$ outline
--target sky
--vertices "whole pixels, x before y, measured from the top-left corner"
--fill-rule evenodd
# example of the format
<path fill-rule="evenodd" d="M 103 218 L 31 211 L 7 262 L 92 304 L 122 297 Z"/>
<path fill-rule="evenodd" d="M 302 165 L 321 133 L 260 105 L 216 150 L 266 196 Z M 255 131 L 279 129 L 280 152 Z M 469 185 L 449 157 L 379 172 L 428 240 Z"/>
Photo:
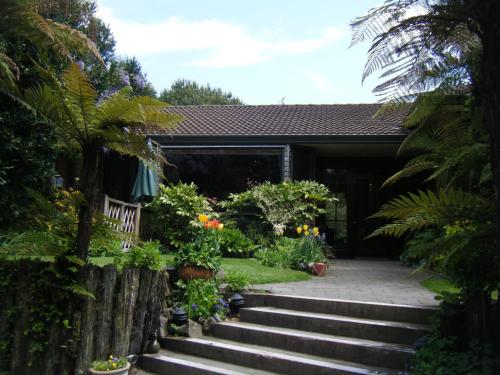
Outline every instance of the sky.
<path fill-rule="evenodd" d="M 134 56 L 138 58 L 148 79 L 159 93 L 170 86 L 176 79 L 184 78 L 232 92 L 246 104 L 308 104 L 363 103 L 377 102 L 377 98 L 371 91 L 378 81 L 375 76 L 362 83 L 361 79 L 369 44 L 362 44 L 349 48 L 351 37 L 350 23 L 355 17 L 363 15 L 370 9 L 381 4 L 381 0 L 231 0 L 144 0 L 140 1 L 116 0 L 98 0 L 98 14 L 111 28 L 117 43 L 116 52 L 122 56 Z"/>

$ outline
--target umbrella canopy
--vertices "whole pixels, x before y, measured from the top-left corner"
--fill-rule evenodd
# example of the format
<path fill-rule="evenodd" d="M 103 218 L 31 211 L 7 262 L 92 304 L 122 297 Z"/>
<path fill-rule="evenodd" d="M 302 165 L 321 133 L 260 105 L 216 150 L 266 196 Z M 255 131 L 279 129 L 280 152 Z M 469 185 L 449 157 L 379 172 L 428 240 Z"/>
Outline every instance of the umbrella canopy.
<path fill-rule="evenodd" d="M 132 197 L 134 201 L 139 201 L 143 197 L 153 197 L 157 195 L 158 189 L 158 177 L 156 171 L 146 165 L 143 161 L 139 161 L 138 170 L 136 178 L 132 192 Z"/>

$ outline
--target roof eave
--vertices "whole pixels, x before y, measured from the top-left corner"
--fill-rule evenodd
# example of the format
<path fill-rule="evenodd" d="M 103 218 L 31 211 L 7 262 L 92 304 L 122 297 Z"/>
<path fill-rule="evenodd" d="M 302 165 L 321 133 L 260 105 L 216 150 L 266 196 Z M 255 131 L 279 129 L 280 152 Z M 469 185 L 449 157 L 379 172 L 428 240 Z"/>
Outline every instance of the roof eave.
<path fill-rule="evenodd" d="M 218 144 L 222 145 L 229 144 L 399 144 L 405 139 L 406 135 L 402 134 L 398 135 L 258 135 L 254 136 L 246 135 L 176 135 L 154 134 L 150 134 L 147 136 L 164 145 L 185 145 L 189 144 L 194 145 Z"/>

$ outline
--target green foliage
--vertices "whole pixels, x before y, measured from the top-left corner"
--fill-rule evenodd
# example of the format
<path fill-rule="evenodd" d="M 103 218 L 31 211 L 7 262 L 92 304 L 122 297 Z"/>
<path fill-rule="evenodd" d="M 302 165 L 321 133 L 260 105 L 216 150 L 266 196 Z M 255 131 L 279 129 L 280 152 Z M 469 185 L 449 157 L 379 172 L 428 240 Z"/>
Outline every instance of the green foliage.
<path fill-rule="evenodd" d="M 194 238 L 189 242 L 181 246 L 175 255 L 175 261 L 178 266 L 186 266 L 191 265 L 210 269 L 216 272 L 220 269 L 221 263 L 221 257 L 219 237 L 219 231 L 215 229 L 198 228 L 193 230 Z"/>
<path fill-rule="evenodd" d="M 224 92 L 219 88 L 213 88 L 208 85 L 201 85 L 193 81 L 182 79 L 178 79 L 173 83 L 169 89 L 163 90 L 159 97 L 159 99 L 171 105 L 176 105 L 180 106 L 189 105 L 239 105 L 243 104 L 240 99 L 236 98 L 229 92 Z"/>
<path fill-rule="evenodd" d="M 151 221 L 153 237 L 158 239 L 166 246 L 181 247 L 192 240 L 194 227 L 193 220 L 200 214 L 211 213 L 212 209 L 207 199 L 203 196 L 198 194 L 196 185 L 192 183 L 190 184 L 180 183 L 166 186 L 161 184 L 159 188 L 159 193 L 147 207 L 151 210 L 153 219 Z"/>
<path fill-rule="evenodd" d="M 299 269 L 305 268 L 305 265 L 312 263 L 325 261 L 324 245 L 315 237 L 311 236 L 301 236 L 295 243 L 294 251 L 293 251 L 291 260 L 292 268 Z"/>
<path fill-rule="evenodd" d="M 236 257 L 247 258 L 256 250 L 256 246 L 253 241 L 248 238 L 245 234 L 238 229 L 231 228 L 225 227 L 224 230 L 220 231 L 218 235 L 220 249 L 222 256 L 229 257 Z"/>
<path fill-rule="evenodd" d="M 89 257 L 116 257 L 121 255 L 123 251 L 122 246 L 121 240 L 117 239 L 110 239 L 106 237 L 102 237 L 94 235 L 91 240 L 89 248 Z"/>
<path fill-rule="evenodd" d="M 26 188 L 36 189 L 41 192 L 48 193 L 51 188 L 54 173 L 53 164 L 55 158 L 54 135 L 50 125 L 35 116 L 24 108 L 19 106 L 8 100 L 0 99 L 0 191 L 0 228 L 12 227 L 21 222 L 28 211 L 30 203 L 30 198 L 26 192 Z"/>
<path fill-rule="evenodd" d="M 243 273 L 239 272 L 227 272 L 224 277 L 223 282 L 227 284 L 227 292 L 236 292 L 238 293 L 243 291 L 246 287 L 250 285 L 248 276 Z"/>
<path fill-rule="evenodd" d="M 91 364 L 91 368 L 98 371 L 110 371 L 118 369 L 125 368 L 126 367 L 128 362 L 126 358 L 127 357 L 115 357 L 111 355 L 110 355 L 109 359 L 105 361 L 95 361 Z"/>
<path fill-rule="evenodd" d="M 464 350 L 459 349 L 460 346 L 456 337 L 451 337 L 443 338 L 433 334 L 426 345 L 417 351 L 415 362 L 415 367 L 411 374 L 420 375 L 426 375 L 430 374 L 443 375 L 484 375 L 493 374 L 492 362 L 488 355 L 488 351 L 483 347 L 476 343 L 472 343 Z"/>
<path fill-rule="evenodd" d="M 279 268 L 283 269 L 292 267 L 292 255 L 296 248 L 297 239 L 290 238 L 286 237 L 278 237 L 275 242 L 274 245 L 268 248 L 260 248 L 255 254 L 255 258 L 259 260 L 261 264 L 266 266 Z"/>
<path fill-rule="evenodd" d="M 66 25 L 54 21 L 41 15 L 43 7 L 39 1 L 33 0 L 24 1 L 14 0 L 2 0 L 2 12 L 0 16 L 0 92 L 12 97 L 19 97 L 17 82 L 21 75 L 26 72 L 21 68 L 20 63 L 14 56 L 11 50 L 20 44 L 24 46 L 23 56 L 17 56 L 26 59 L 27 51 L 31 50 L 30 59 L 36 62 L 42 62 L 44 56 L 48 54 L 65 61 L 73 61 L 74 53 L 78 52 L 85 55 L 91 55 L 102 63 L 102 59 L 94 43 L 81 32 Z"/>
<path fill-rule="evenodd" d="M 323 206 L 329 201 L 333 199 L 328 189 L 323 185 L 314 181 L 287 181 L 277 184 L 272 184 L 268 182 L 258 185 L 245 192 L 238 194 L 231 194 L 227 200 L 219 204 L 227 210 L 226 214 L 237 222 L 243 217 L 254 216 L 254 222 L 262 221 L 266 224 L 271 226 L 275 234 L 281 235 L 287 230 L 293 229 L 298 225 L 305 222 L 312 222 L 319 215 L 325 212 Z"/>
<path fill-rule="evenodd" d="M 116 257 L 115 260 L 119 267 L 124 267 L 143 268 L 157 270 L 162 266 L 161 247 L 160 243 L 156 241 L 148 241 L 133 247 L 129 250 L 125 252 L 122 252 L 121 256 Z"/>
<path fill-rule="evenodd" d="M 259 260 L 263 265 L 279 268 L 305 269 L 309 263 L 325 261 L 325 257 L 323 245 L 319 240 L 312 236 L 303 236 L 299 238 L 277 237 L 274 244 L 269 247 L 261 247 L 255 254 L 255 258 Z"/>
<path fill-rule="evenodd" d="M 224 317 L 227 311 L 227 305 L 222 298 L 218 291 L 217 283 L 213 280 L 192 279 L 186 283 L 179 281 L 176 285 L 178 288 L 178 300 L 177 302 L 184 306 L 188 314 L 188 319 L 195 320 L 206 319 L 217 313 L 220 317 Z"/>

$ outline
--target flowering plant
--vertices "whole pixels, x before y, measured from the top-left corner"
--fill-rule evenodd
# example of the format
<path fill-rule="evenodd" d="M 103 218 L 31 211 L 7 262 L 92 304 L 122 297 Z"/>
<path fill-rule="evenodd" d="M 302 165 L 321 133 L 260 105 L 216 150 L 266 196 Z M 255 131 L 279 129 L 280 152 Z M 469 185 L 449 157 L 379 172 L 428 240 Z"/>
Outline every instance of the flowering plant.
<path fill-rule="evenodd" d="M 181 247 L 176 255 L 175 260 L 178 265 L 183 266 L 193 265 L 210 269 L 217 272 L 220 268 L 221 262 L 221 257 L 219 235 L 220 231 L 222 231 L 224 227 L 223 223 L 215 219 L 211 219 L 205 214 L 198 214 L 198 226 L 194 232 L 195 236 L 193 240 Z"/>
<path fill-rule="evenodd" d="M 308 236 L 313 235 L 311 236 L 318 237 L 320 233 L 318 227 L 313 227 L 311 232 L 309 226 L 306 224 L 297 227 L 296 230 L 299 235 Z"/>
<path fill-rule="evenodd" d="M 127 366 L 128 362 L 126 358 L 124 357 L 115 357 L 112 355 L 110 355 L 108 360 L 104 361 L 94 361 L 91 366 L 92 369 L 98 371 L 110 371 L 124 368 Z"/>

